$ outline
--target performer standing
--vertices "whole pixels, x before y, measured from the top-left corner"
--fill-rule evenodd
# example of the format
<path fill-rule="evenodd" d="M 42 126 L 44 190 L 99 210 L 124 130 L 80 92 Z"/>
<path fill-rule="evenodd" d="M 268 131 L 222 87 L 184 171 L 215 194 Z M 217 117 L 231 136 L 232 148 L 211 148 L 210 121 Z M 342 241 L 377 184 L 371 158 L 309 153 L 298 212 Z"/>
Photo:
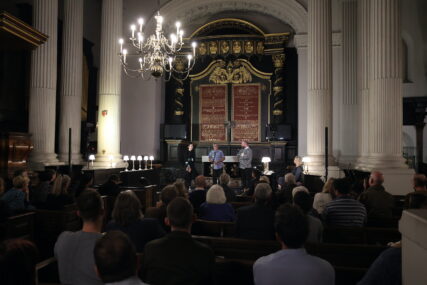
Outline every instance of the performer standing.
<path fill-rule="evenodd" d="M 243 190 L 247 190 L 249 187 L 251 176 L 252 166 L 251 161 L 252 163 L 252 151 L 246 141 L 242 141 L 241 143 L 242 149 L 240 150 L 239 151 L 237 155 L 239 160 L 239 167 L 241 171 L 242 186 Z"/>
<path fill-rule="evenodd" d="M 191 186 L 191 181 L 198 175 L 197 171 L 195 167 L 195 154 L 193 142 L 188 145 L 188 150 L 185 155 L 186 177 L 185 175 L 186 186 L 189 187 Z"/>
<path fill-rule="evenodd" d="M 218 180 L 220 175 L 221 175 L 223 170 L 225 157 L 222 151 L 220 150 L 219 149 L 217 144 L 213 144 L 213 149 L 209 154 L 209 161 L 212 163 L 213 167 L 213 173 L 212 178 L 213 180 L 213 184 L 218 184 L 219 182 Z"/>

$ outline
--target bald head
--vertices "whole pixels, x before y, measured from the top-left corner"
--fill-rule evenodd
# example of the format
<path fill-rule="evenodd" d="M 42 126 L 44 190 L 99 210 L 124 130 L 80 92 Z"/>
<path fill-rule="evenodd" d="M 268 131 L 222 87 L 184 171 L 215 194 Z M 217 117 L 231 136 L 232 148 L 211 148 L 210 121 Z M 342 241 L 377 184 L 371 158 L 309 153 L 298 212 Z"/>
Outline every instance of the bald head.
<path fill-rule="evenodd" d="M 379 171 L 373 171 L 370 176 L 369 183 L 370 186 L 381 185 L 383 184 L 384 180 L 383 173 L 382 173 Z"/>

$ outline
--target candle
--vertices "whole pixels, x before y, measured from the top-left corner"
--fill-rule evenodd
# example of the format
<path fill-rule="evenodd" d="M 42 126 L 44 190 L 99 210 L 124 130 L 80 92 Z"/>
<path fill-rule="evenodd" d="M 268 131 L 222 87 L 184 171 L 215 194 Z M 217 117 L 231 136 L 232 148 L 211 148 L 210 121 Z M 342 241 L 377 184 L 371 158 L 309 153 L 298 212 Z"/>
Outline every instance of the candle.
<path fill-rule="evenodd" d="M 132 40 L 134 37 L 135 32 L 136 28 L 136 27 L 133 23 L 130 27 L 132 34 Z"/>
<path fill-rule="evenodd" d="M 119 39 L 120 49 L 120 53 L 124 52 L 123 51 L 123 45 L 124 41 L 121 37 L 121 39 Z"/>
<path fill-rule="evenodd" d="M 123 61 L 125 65 L 126 63 L 126 59 L 127 51 L 125 48 L 123 51 Z"/>
<path fill-rule="evenodd" d="M 180 22 L 176 22 L 176 24 L 177 32 L 175 33 L 179 34 L 179 32 L 181 24 Z"/>
<path fill-rule="evenodd" d="M 141 166 L 142 156 L 140 155 L 138 155 L 137 159 L 139 162 L 139 169 L 137 170 L 142 170 Z"/>
<path fill-rule="evenodd" d="M 196 42 L 192 42 L 193 54 L 194 57 L 195 55 L 197 44 Z"/>
<path fill-rule="evenodd" d="M 139 31 L 142 32 L 142 27 L 144 23 L 144 22 L 143 18 L 139 18 L 138 21 L 139 27 Z"/>
<path fill-rule="evenodd" d="M 149 158 L 151 162 L 151 169 L 153 169 L 153 164 L 154 156 L 150 156 Z"/>
<path fill-rule="evenodd" d="M 145 166 L 145 170 L 149 169 L 148 168 L 147 166 L 148 162 L 148 156 L 144 156 Z"/>

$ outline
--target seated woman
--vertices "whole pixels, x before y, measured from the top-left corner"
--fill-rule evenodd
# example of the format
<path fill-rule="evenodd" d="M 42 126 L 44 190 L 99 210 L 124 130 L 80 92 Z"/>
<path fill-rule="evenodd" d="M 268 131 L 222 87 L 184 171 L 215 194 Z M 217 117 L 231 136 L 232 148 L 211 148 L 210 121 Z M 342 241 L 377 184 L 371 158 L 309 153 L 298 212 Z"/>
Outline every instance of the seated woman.
<path fill-rule="evenodd" d="M 8 190 L 2 195 L 1 199 L 6 202 L 8 206 L 12 213 L 12 214 L 16 214 L 24 211 L 34 209 L 33 207 L 29 205 L 28 194 L 29 179 L 23 176 L 17 176 L 13 178 L 13 188 Z"/>
<path fill-rule="evenodd" d="M 143 215 L 141 211 L 141 204 L 134 192 L 130 190 L 123 191 L 117 196 L 112 214 L 112 221 L 109 222 L 106 227 L 105 231 L 119 230 L 127 234 L 130 239 L 136 247 L 137 252 L 142 252 L 146 243 L 152 240 L 162 237 L 165 233 L 165 232 L 157 220 L 158 219 L 143 218 Z"/>
<path fill-rule="evenodd" d="M 54 210 L 58 210 L 63 209 L 64 206 L 74 203 L 73 196 L 68 193 L 69 188 L 71 179 L 68 175 L 57 175 L 53 183 L 52 192 L 47 195 L 45 206 L 46 209 Z"/>
<path fill-rule="evenodd" d="M 200 218 L 205 220 L 216 221 L 226 221 L 231 222 L 235 220 L 235 215 L 234 208 L 228 203 L 226 203 L 226 197 L 223 188 L 217 184 L 215 184 L 209 189 L 206 195 L 206 202 L 200 206 Z"/>
<path fill-rule="evenodd" d="M 320 214 L 322 214 L 325 208 L 326 204 L 333 200 L 334 196 L 333 186 L 334 178 L 329 178 L 325 184 L 324 184 L 322 192 L 316 193 L 314 197 L 313 208 Z"/>

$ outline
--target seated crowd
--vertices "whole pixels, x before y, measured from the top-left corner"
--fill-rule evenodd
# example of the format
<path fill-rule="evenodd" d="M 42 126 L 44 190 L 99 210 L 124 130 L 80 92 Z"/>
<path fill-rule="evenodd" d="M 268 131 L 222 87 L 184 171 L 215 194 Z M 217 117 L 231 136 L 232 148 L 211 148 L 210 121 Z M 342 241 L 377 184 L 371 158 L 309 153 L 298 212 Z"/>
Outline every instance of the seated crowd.
<path fill-rule="evenodd" d="M 77 207 L 77 214 L 83 221 L 82 230 L 75 232 L 64 231 L 58 238 L 54 248 L 54 254 L 57 260 L 61 284 L 213 284 L 215 280 L 215 255 L 211 248 L 195 240 L 192 236 L 192 225 L 195 219 L 235 223 L 235 238 L 256 240 L 278 240 L 282 248 L 275 253 L 260 258 L 253 264 L 253 279 L 255 284 L 334 284 L 335 274 L 331 263 L 307 253 L 304 248 L 305 243 L 322 243 L 323 227 L 364 227 L 371 221 L 387 221 L 393 218 L 394 198 L 383 186 L 384 180 L 382 173 L 375 171 L 371 173 L 366 190 L 361 192 L 346 179 L 327 179 L 322 191 L 312 196 L 309 190 L 294 178 L 290 172 L 272 189 L 269 178 L 254 172 L 249 190 L 239 196 L 230 185 L 230 177 L 225 173 L 220 176 L 219 183 L 209 187 L 205 177 L 200 175 L 195 178 L 194 189 L 188 190 L 183 182 L 178 180 L 166 186 L 161 190 L 157 204 L 142 211 L 141 202 L 132 190 L 122 190 L 119 186 L 120 178 L 113 174 L 107 182 L 97 189 L 92 188 L 92 177 L 83 175 L 77 183 L 73 183 L 69 177 L 49 170 L 39 174 L 37 183 L 31 184 L 27 172 L 23 171 L 15 173 L 10 186 L 0 178 L 0 218 L 4 219 L 11 215 L 36 209 L 60 210 L 65 205 L 75 203 Z M 383 272 L 393 269 L 400 272 L 401 256 L 400 242 L 381 254 L 359 284 L 386 284 Z M 404 208 L 427 208 L 426 176 L 418 174 L 413 179 L 413 191 L 406 196 Z M 0 246 L 0 265 L 7 264 L 10 255 L 20 247 L 31 252 L 28 256 L 37 256 L 37 250 L 32 243 L 13 246 L 9 241 Z M 101 195 L 113 196 L 115 201 L 110 220 L 106 224 L 104 218 L 105 214 Z M 7 266 L 0 270 L 0 278 L 5 278 L 15 271 L 6 272 Z M 247 202 L 237 208 L 235 204 L 238 198 L 246 196 Z M 402 278 L 397 272 L 393 278 Z"/>

